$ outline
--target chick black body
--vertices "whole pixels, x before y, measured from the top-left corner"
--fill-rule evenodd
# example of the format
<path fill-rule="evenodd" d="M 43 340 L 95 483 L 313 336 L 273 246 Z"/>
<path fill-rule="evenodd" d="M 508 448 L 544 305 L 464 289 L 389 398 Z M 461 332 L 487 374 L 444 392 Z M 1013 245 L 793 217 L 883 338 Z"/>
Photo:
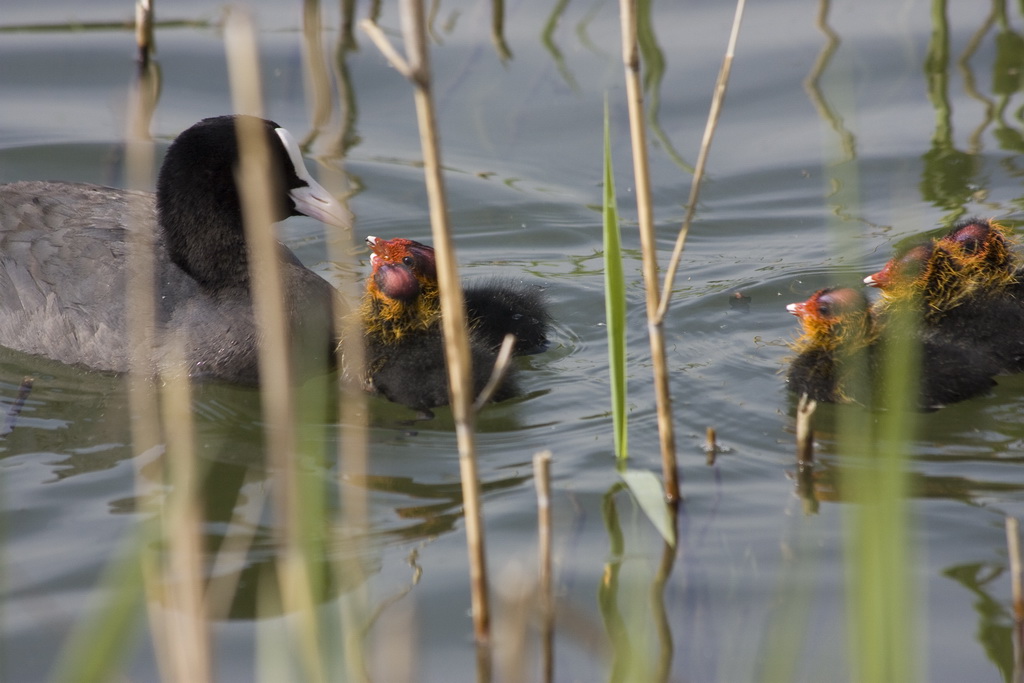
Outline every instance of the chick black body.
<path fill-rule="evenodd" d="M 367 243 L 373 252 L 371 258 L 372 270 L 361 310 L 366 350 L 366 387 L 390 400 L 424 412 L 449 403 L 449 390 L 434 253 L 431 247 L 406 239 L 385 240 L 369 236 Z M 546 343 L 549 318 L 539 289 L 506 280 L 494 280 L 467 289 L 466 298 L 473 392 L 478 396 L 490 378 L 502 341 L 507 333 L 515 335 L 514 353 L 525 353 L 541 349 Z M 519 393 L 515 379 L 510 371 L 492 396 L 492 400 L 504 400 Z"/>
<path fill-rule="evenodd" d="M 1024 272 L 1018 263 L 1011 240 L 1002 226 L 990 221 L 970 219 L 959 223 L 942 237 L 914 247 L 889 261 L 881 271 L 865 278 L 865 283 L 881 289 L 883 297 L 874 310 L 882 321 L 891 316 L 910 312 L 920 317 L 922 339 L 937 347 L 960 347 L 964 349 L 966 364 L 994 364 L 998 372 L 1020 372 L 1024 367 Z"/>
<path fill-rule="evenodd" d="M 902 369 L 919 379 L 917 403 L 921 409 L 930 410 L 986 393 L 995 383 L 992 377 L 997 371 L 997 364 L 986 354 L 977 355 L 970 344 L 954 341 L 919 328 L 901 335 L 892 328 L 883 329 L 864 295 L 852 288 L 821 289 L 804 302 L 787 306 L 788 310 L 800 319 L 803 333 L 793 345 L 797 355 L 792 361 L 787 376 L 787 386 L 792 391 L 822 402 L 873 402 L 884 397 L 883 364 L 889 344 L 900 342 L 919 343 L 919 367 Z M 891 319 L 886 324 L 896 325 Z"/>

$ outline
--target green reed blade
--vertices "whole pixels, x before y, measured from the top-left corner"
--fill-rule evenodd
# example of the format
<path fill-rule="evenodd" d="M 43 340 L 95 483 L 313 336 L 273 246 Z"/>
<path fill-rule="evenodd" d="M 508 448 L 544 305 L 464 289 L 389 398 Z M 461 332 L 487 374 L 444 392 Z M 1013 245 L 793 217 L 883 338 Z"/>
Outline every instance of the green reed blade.
<path fill-rule="evenodd" d="M 624 460 L 627 456 L 626 385 L 626 297 L 622 262 L 621 243 L 610 143 L 608 108 L 606 100 L 604 116 L 604 182 L 603 205 L 603 233 L 605 264 L 605 296 L 609 357 L 609 368 L 615 451 L 617 457 Z"/>

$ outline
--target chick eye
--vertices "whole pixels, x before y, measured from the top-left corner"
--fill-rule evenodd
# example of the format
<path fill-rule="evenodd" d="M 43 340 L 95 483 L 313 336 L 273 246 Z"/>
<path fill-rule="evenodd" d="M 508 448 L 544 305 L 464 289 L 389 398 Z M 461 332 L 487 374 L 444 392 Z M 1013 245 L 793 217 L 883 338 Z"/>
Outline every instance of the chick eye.
<path fill-rule="evenodd" d="M 412 256 L 405 256 L 402 260 L 403 264 L 407 266 L 412 267 L 414 264 L 414 260 Z"/>

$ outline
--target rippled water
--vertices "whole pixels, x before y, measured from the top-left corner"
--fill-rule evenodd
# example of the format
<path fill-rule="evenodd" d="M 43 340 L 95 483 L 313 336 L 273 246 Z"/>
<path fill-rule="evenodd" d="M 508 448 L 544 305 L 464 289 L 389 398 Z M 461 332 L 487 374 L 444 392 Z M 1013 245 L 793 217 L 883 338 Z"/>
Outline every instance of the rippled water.
<path fill-rule="evenodd" d="M 704 189 L 666 323 L 684 498 L 681 549 L 664 598 L 674 650 L 671 671 L 676 680 L 750 680 L 763 674 L 774 627 L 792 627 L 803 640 L 795 678 L 834 681 L 847 668 L 842 552 L 844 462 L 828 429 L 831 407 L 822 410 L 815 515 L 794 494 L 792 405 L 781 376 L 795 324 L 783 307 L 828 284 L 853 282 L 885 261 L 896 245 L 963 212 L 1019 220 L 1022 135 L 1020 84 L 1019 9 L 1004 23 L 974 2 L 948 3 L 943 24 L 925 3 L 753 3 L 748 7 Z M 490 5 L 443 1 L 433 21 L 435 86 L 453 228 L 464 276 L 508 275 L 544 282 L 557 323 L 551 350 L 521 362 L 526 397 L 486 409 L 478 438 L 490 567 L 498 595 L 516 567 L 532 573 L 536 537 L 531 455 L 542 447 L 553 450 L 556 583 L 567 610 L 556 647 L 558 680 L 596 680 L 612 675 L 596 595 L 610 561 L 623 560 L 622 609 L 639 630 L 650 632 L 646 592 L 662 552 L 654 530 L 623 493 L 615 498 L 627 546 L 616 556 L 602 517 L 605 494 L 616 482 L 608 408 L 600 218 L 602 103 L 608 97 L 629 283 L 630 465 L 660 468 L 634 210 L 616 3 L 596 2 L 566 5 L 525 0 L 506 5 L 505 37 L 512 56 L 503 62 L 490 40 Z M 0 444 L 0 678 L 17 682 L 45 679 L 56 650 L 104 593 L 99 578 L 140 517 L 134 471 L 146 482 L 153 454 L 131 455 L 126 389 L 119 380 L 7 352 L 0 355 L 0 399 L 12 404 L 26 373 L 36 378 L 22 412 Z M 1011 613 L 1002 517 L 1024 513 L 1024 377 L 1009 377 L 987 396 L 921 416 L 912 454 L 914 567 L 924 679 L 951 682 L 1009 676 Z M 472 680 L 474 668 L 458 468 L 450 415 L 407 428 L 408 411 L 373 399 L 370 408 L 370 475 L 345 485 L 370 492 L 370 549 L 360 557 L 374 606 L 410 590 L 384 611 L 367 649 L 379 681 L 397 666 L 391 644 L 410 650 L 416 680 Z M 120 147 L 134 67 L 131 31 L 87 25 L 129 19 L 124 3 L 28 3 L 5 9 L 0 19 L 0 181 L 37 178 L 123 183 Z M 354 193 L 356 271 L 331 262 L 320 225 L 306 218 L 289 220 L 281 235 L 308 265 L 339 284 L 361 278 L 369 263 L 358 242 L 368 234 L 430 241 L 411 89 L 359 33 L 359 49 L 345 55 L 355 117 L 343 166 Z M 211 540 L 252 532 L 253 548 L 241 559 L 242 596 L 215 626 L 219 680 L 252 680 L 257 646 L 282 628 L 279 618 L 255 619 L 255 576 L 274 561 L 273 521 L 258 505 L 275 476 L 263 462 L 257 397 L 249 390 L 203 386 L 194 399 L 200 459 L 212 471 L 204 497 Z M 656 221 L 663 262 L 674 240 L 734 7 L 704 0 L 653 7 L 653 29 L 665 70 L 647 72 Z M 218 11 L 201 2 L 158 7 L 159 20 L 211 20 L 208 25 L 169 24 L 156 30 L 162 87 L 152 129 L 161 146 L 198 118 L 231 111 Z M 310 130 L 299 4 L 256 2 L 268 114 L 303 139 Z M 156 664 L 143 636 L 126 664 L 129 677 L 152 681 Z M 309 147 L 333 169 L 338 113 Z M 714 426 L 726 452 L 709 468 L 701 450 L 706 426 Z M 340 429 L 327 417 L 311 439 L 333 453 Z M 324 10 L 326 46 L 336 44 L 334 8 Z M 313 472 L 328 484 L 336 473 L 329 461 Z M 747 308 L 729 305 L 736 291 L 750 298 Z M 498 632 L 514 609 L 497 608 Z M 380 23 L 398 28 L 390 5 Z M 824 10 L 833 39 L 815 21 Z"/>

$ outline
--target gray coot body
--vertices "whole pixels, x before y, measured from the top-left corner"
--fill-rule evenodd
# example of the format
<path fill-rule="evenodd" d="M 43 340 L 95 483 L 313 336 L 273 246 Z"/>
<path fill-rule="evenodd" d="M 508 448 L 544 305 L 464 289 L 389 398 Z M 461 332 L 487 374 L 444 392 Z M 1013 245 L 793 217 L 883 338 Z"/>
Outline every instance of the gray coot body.
<path fill-rule="evenodd" d="M 257 357 L 259 334 L 253 318 L 246 244 L 234 174 L 238 156 L 234 116 L 205 119 L 182 133 L 169 148 L 160 171 L 156 195 L 85 184 L 35 181 L 0 185 L 0 346 L 102 371 L 124 372 L 130 369 L 126 290 L 130 232 L 148 224 L 155 234 L 156 290 L 156 328 L 153 332 L 155 371 L 167 363 L 172 333 L 183 338 L 190 375 L 241 383 L 258 382 Z M 291 337 L 311 366 L 327 367 L 333 362 L 335 290 L 281 245 L 279 251 Z M 345 222 L 345 209 L 309 175 L 293 138 L 274 122 L 262 122 L 281 193 L 274 203 L 274 222 L 302 213 L 339 226 Z"/>

